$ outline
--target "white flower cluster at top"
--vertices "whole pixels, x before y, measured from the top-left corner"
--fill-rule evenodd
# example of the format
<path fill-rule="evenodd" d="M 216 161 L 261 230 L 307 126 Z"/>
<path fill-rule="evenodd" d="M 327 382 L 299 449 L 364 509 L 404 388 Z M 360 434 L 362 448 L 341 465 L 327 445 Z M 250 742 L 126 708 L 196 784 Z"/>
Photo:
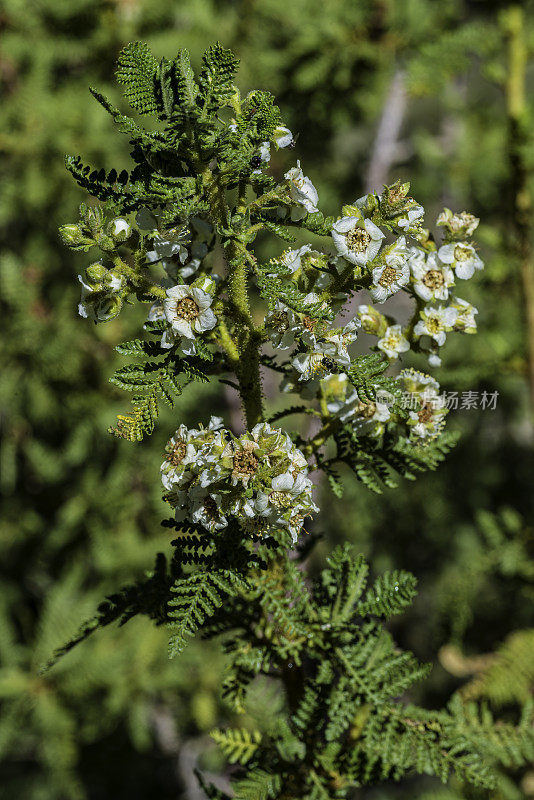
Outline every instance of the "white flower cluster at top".
<path fill-rule="evenodd" d="M 286 528 L 295 542 L 305 517 L 319 510 L 312 500 L 312 483 L 307 476 L 308 464 L 302 453 L 296 448 L 286 433 L 265 423 L 258 424 L 249 432 L 237 437 L 223 427 L 221 418 L 212 417 L 207 428 L 191 429 L 181 425 L 170 440 L 166 448 L 167 456 L 161 467 L 162 482 L 167 492 L 167 499 L 176 510 L 176 520 L 187 520 L 200 525 L 212 532 L 226 527 L 231 517 L 238 519 L 247 531 L 266 533 L 272 528 Z"/>

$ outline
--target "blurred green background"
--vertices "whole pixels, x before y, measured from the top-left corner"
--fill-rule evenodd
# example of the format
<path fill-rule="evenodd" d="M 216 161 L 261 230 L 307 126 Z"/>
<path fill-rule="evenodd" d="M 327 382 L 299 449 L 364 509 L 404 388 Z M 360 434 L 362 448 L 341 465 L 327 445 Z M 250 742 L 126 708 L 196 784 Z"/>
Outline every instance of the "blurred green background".
<path fill-rule="evenodd" d="M 0 6 L 0 115 L 1 343 L 0 402 L 2 520 L 0 530 L 0 798 L 8 800 L 200 799 L 193 766 L 218 774 L 225 768 L 209 738 L 209 730 L 230 718 L 218 692 L 224 660 L 216 644 L 195 643 L 176 661 L 166 659 L 166 634 L 141 618 L 97 634 L 41 677 L 38 666 L 93 612 L 101 596 L 140 576 L 157 552 L 169 549 L 169 535 L 158 523 L 165 514 L 158 479 L 162 448 L 174 422 L 193 423 L 216 412 L 232 419 L 231 397 L 215 386 L 189 390 L 174 416 L 167 414 L 151 440 L 133 446 L 105 434 L 127 399 L 107 381 L 116 365 L 113 345 L 137 332 L 142 320 L 137 311 L 95 328 L 77 317 L 78 273 L 90 262 L 62 247 L 56 228 L 75 219 L 83 195 L 64 168 L 64 153 L 79 153 L 98 166 L 126 166 L 128 145 L 87 91 L 92 84 L 120 103 L 112 72 L 118 51 L 126 42 L 144 38 L 157 55 L 173 56 L 178 47 L 188 47 L 196 67 L 205 48 L 217 38 L 241 57 L 240 88 L 264 88 L 276 94 L 287 124 L 298 137 L 297 150 L 277 153 L 271 167 L 281 175 L 296 156 L 319 190 L 323 212 L 337 214 L 342 204 L 399 177 L 412 181 L 412 191 L 432 219 L 443 205 L 475 213 L 482 221 L 478 236 L 487 266 L 461 293 L 479 308 L 479 335 L 450 342 L 438 378 L 448 391 L 499 391 L 497 410 L 452 412 L 448 429 L 462 431 L 461 442 L 440 470 L 376 497 L 349 478 L 342 504 L 321 487 L 323 520 L 330 520 L 311 570 L 338 540 L 351 539 L 370 558 L 375 570 L 405 568 L 415 572 L 421 589 L 414 609 L 396 624 L 397 641 L 436 666 L 416 699 L 432 708 L 443 703 L 460 684 L 511 717 L 534 689 L 532 614 L 534 563 L 532 551 L 533 459 L 532 395 L 528 385 L 533 367 L 534 302 L 530 199 L 534 154 L 530 95 L 534 84 L 534 18 L 530 2 L 517 5 L 479 0 L 226 0 L 4 0 Z M 463 798 L 460 788 L 445 789 L 423 779 L 358 791 L 355 798 Z M 534 769 L 504 775 L 497 791 L 464 796 L 516 799 L 534 797 Z M 255 690 L 253 713 L 266 725 L 278 707 L 272 687 L 263 684 Z"/>

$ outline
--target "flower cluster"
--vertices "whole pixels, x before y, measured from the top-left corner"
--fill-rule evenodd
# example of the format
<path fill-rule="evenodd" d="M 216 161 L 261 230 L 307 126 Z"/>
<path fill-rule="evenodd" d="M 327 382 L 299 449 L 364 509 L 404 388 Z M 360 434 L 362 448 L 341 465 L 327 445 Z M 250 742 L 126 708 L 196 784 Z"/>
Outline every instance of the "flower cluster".
<path fill-rule="evenodd" d="M 166 446 L 167 456 L 161 467 L 162 482 L 167 492 L 167 500 L 176 508 L 176 520 L 187 520 L 200 525 L 212 532 L 226 527 L 231 517 L 238 519 L 245 530 L 264 534 L 274 528 L 286 528 L 295 542 L 306 516 L 319 511 L 312 498 L 312 483 L 307 476 L 308 464 L 302 453 L 296 448 L 286 433 L 265 423 L 261 423 L 239 437 L 224 429 L 220 418 L 212 417 L 208 427 L 190 430 L 182 424 Z"/>
<path fill-rule="evenodd" d="M 207 380 L 211 372 L 201 364 L 234 372 L 241 390 L 259 393 L 259 362 L 283 374 L 281 388 L 315 404 L 312 410 L 329 432 L 349 424 L 360 437 L 382 437 L 386 432 L 413 443 L 429 442 L 441 433 L 446 410 L 439 403 L 439 385 L 430 375 L 405 369 L 395 378 L 383 377 L 384 385 L 396 387 L 397 395 L 377 392 L 372 402 L 353 386 L 373 386 L 372 381 L 356 382 L 359 366 L 355 343 L 360 330 L 374 337 L 372 362 L 381 374 L 387 363 L 424 355 L 431 367 L 440 366 L 440 350 L 450 332 L 475 333 L 477 309 L 456 294 L 458 281 L 468 280 L 484 266 L 471 240 L 479 221 L 473 215 L 444 210 L 436 220 L 443 237 L 437 243 L 424 227 L 424 208 L 409 195 L 409 184 L 397 182 L 343 206 L 337 218 L 322 216 L 317 189 L 298 161 L 278 183 L 266 174 L 272 150 L 293 146 L 292 132 L 278 121 L 269 128 L 258 116 L 251 135 L 247 116 L 257 101 L 249 95 L 241 110 L 236 98 L 231 121 L 220 120 L 226 152 L 211 159 L 199 181 L 188 175 L 178 179 L 184 189 L 184 203 L 143 206 L 129 216 L 111 216 L 109 211 L 81 208 L 81 222 L 61 228 L 64 240 L 75 250 L 99 247 L 104 256 L 81 276 L 82 292 L 79 314 L 100 323 L 115 317 L 132 296 L 151 304 L 146 329 L 159 338 L 160 362 L 121 373 L 120 382 L 135 389 L 151 385 L 154 403 L 182 357 L 193 357 L 182 372 Z M 256 531 L 285 527 L 295 539 L 305 517 L 315 511 L 307 462 L 287 434 L 262 422 L 237 438 L 214 417 L 207 428 L 189 430 L 181 425 L 169 443 L 161 477 L 178 519 L 187 519 L 212 531 L 224 528 L 232 517 Z M 247 248 L 261 229 L 274 230 L 282 239 L 291 240 L 294 227 L 323 236 L 323 248 L 300 243 L 264 264 Z M 262 324 L 256 325 L 256 309 L 249 310 L 245 295 L 252 279 L 268 307 Z M 229 271 L 222 277 L 213 270 L 221 262 L 214 250 L 220 240 Z M 408 389 L 415 398 L 413 409 L 401 408 L 397 394 Z M 240 151 L 238 181 L 230 177 L 233 146 Z M 247 360 L 256 346 L 256 374 L 247 374 Z M 362 291 L 356 313 L 347 314 L 348 301 Z M 247 277 L 230 274 L 241 257 Z M 261 395 L 256 403 L 252 424 L 262 418 Z M 409 310 L 411 318 L 402 323 L 393 315 Z M 236 191 L 230 200 L 221 201 L 227 186 Z M 247 203 L 246 180 L 257 197 Z M 158 268 L 164 275 L 158 283 L 153 274 Z M 306 453 L 316 456 L 313 439 Z M 155 349 L 140 348 L 151 359 Z M 275 353 L 260 352 L 266 346 Z"/>
<path fill-rule="evenodd" d="M 444 397 L 440 392 L 439 383 L 429 375 L 412 369 L 405 369 L 397 376 L 396 381 L 400 393 L 399 398 L 410 397 L 409 404 L 402 403 L 391 393 L 384 391 L 377 391 L 375 400 L 361 398 L 344 373 L 330 376 L 322 382 L 322 390 L 330 414 L 346 424 L 367 435 L 378 437 L 384 434 L 388 425 L 402 436 L 409 438 L 413 442 L 428 442 L 437 437 L 443 429 L 445 416 L 448 412 Z"/>
<path fill-rule="evenodd" d="M 85 278 L 80 275 L 78 277 L 81 284 L 81 298 L 78 308 L 79 315 L 97 322 L 107 321 L 117 316 L 120 312 L 123 304 L 124 288 L 124 280 L 121 274 L 114 270 L 107 269 L 101 262 L 96 262 L 88 267 L 85 271 Z"/>

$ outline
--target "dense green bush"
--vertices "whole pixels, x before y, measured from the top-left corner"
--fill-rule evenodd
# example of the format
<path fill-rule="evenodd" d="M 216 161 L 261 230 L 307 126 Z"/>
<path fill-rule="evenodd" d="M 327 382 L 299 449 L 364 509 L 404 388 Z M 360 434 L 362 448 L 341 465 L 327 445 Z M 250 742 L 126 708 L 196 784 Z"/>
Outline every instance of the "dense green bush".
<path fill-rule="evenodd" d="M 435 197 L 448 207 L 468 207 L 482 219 L 480 237 L 487 268 L 472 295 L 485 334 L 447 352 L 439 381 L 449 390 L 499 390 L 497 412 L 465 411 L 450 415 L 449 425 L 463 432 L 460 444 L 439 471 L 377 498 L 348 484 L 341 512 L 332 502 L 332 529 L 317 551 L 317 566 L 334 541 L 349 540 L 368 556 L 376 570 L 409 568 L 420 580 L 415 609 L 395 622 L 395 638 L 425 660 L 441 663 L 415 698 L 428 708 L 442 703 L 461 682 L 482 672 L 474 691 L 513 715 L 532 677 L 507 671 L 510 689 L 489 689 L 501 657 L 474 658 L 513 645 L 528 626 L 532 598 L 531 521 L 532 430 L 529 413 L 525 286 L 521 281 L 522 242 L 529 238 L 513 210 L 517 197 L 529 189 L 532 163 L 528 108 L 521 116 L 519 134 L 510 109 L 510 38 L 515 19 L 503 4 L 418 1 L 320 4 L 303 0 L 293 3 L 124 2 L 72 3 L 49 0 L 32 9 L 14 1 L 5 3 L 2 12 L 2 196 L 0 207 L 3 244 L 0 266 L 3 340 L 1 485 L 3 495 L 0 650 L 0 778 L 6 796 L 39 798 L 128 796 L 142 798 L 152 791 L 171 797 L 191 789 L 191 751 L 207 750 L 212 770 L 222 767 L 200 737 L 225 717 L 218 690 L 221 665 L 215 649 L 208 661 L 205 643 L 184 653 L 185 662 L 166 662 L 165 634 L 138 620 L 81 646 L 44 677 L 37 670 L 53 649 L 71 636 L 103 595 L 141 571 L 156 552 L 168 548 L 169 534 L 156 526 L 163 510 L 153 476 L 159 465 L 165 433 L 132 448 L 102 434 L 123 407 L 119 391 L 109 384 L 114 344 L 132 334 L 141 320 L 133 315 L 90 330 L 76 319 L 78 265 L 60 243 L 56 227 L 73 216 L 81 198 L 63 166 L 64 153 L 81 152 L 95 163 L 127 165 L 125 141 L 111 136 L 109 119 L 86 90 L 92 84 L 119 101 L 110 80 L 116 55 L 127 41 L 145 37 L 155 52 L 173 57 L 179 47 L 189 47 L 195 67 L 206 45 L 217 37 L 243 59 L 238 81 L 244 90 L 256 85 L 274 92 L 298 141 L 299 154 L 317 185 L 326 211 L 334 213 L 344 198 L 360 196 L 366 188 L 381 116 L 401 91 L 400 131 L 384 164 L 374 162 L 375 175 L 409 177 L 416 195 L 431 212 Z M 178 413 L 185 421 L 224 410 L 206 386 L 180 401 Z M 520 773 L 506 777 L 494 798 L 531 796 L 531 776 Z M 426 783 L 372 790 L 374 797 L 424 796 Z M 523 35 L 529 54 L 533 35 L 528 4 L 524 4 Z M 256 697 L 268 727 L 271 703 L 266 686 Z M 522 177 L 510 154 L 519 156 L 526 178 Z M 285 169 L 281 159 L 273 157 L 274 174 Z M 465 796 L 453 787 L 439 797 Z M 176 732 L 165 737 L 165 723 Z"/>

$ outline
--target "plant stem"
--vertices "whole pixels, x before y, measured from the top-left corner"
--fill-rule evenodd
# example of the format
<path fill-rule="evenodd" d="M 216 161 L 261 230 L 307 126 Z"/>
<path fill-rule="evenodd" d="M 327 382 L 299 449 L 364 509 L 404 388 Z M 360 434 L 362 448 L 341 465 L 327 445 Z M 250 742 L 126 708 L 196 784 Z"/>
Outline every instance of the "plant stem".
<path fill-rule="evenodd" d="M 228 270 L 227 281 L 229 300 L 229 317 L 236 333 L 231 337 L 225 320 L 220 327 L 225 348 L 232 361 L 239 385 L 239 391 L 246 419 L 247 428 L 250 429 L 263 419 L 263 411 L 260 374 L 260 353 L 261 337 L 256 332 L 250 308 L 248 289 L 248 273 L 250 258 L 246 245 L 239 237 L 239 231 L 229 232 L 230 221 L 224 191 L 209 168 L 203 170 L 203 179 L 213 218 L 221 234 L 223 250 Z M 240 203 L 244 202 L 245 185 L 240 185 Z"/>
<path fill-rule="evenodd" d="M 529 187 L 529 170 L 525 160 L 525 154 L 528 140 L 526 88 L 527 50 L 525 38 L 525 22 L 523 9 L 518 5 L 510 8 L 504 17 L 504 24 L 508 37 L 508 71 L 506 87 L 509 145 L 511 173 L 511 189 L 513 197 L 512 218 L 515 240 L 515 246 L 521 277 L 526 324 L 527 354 L 527 368 L 531 410 L 534 411 L 534 270 L 531 231 L 532 199 Z"/>

